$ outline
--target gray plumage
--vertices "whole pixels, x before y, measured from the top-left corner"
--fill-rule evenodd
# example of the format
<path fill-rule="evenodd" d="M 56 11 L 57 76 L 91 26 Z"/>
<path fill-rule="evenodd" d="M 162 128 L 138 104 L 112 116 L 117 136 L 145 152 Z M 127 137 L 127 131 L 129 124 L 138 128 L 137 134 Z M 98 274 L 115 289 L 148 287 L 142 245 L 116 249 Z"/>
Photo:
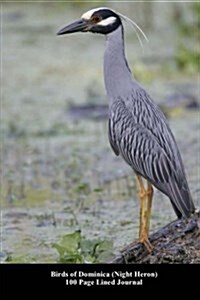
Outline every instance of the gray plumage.
<path fill-rule="evenodd" d="M 119 25 L 118 29 L 107 35 L 106 47 L 104 59 L 104 74 L 105 84 L 109 100 L 109 128 L 108 133 L 111 146 L 116 155 L 120 155 L 132 168 L 135 172 L 143 177 L 153 184 L 156 188 L 168 196 L 178 217 L 189 217 L 194 211 L 194 206 L 186 178 L 183 163 L 174 137 L 170 129 L 167 121 L 164 115 L 145 90 L 136 82 L 131 73 L 126 60 L 124 52 L 124 48 L 123 27 Z"/>
<path fill-rule="evenodd" d="M 178 217 L 188 217 L 193 213 L 195 209 L 187 182 L 183 164 L 175 139 L 170 129 L 167 121 L 164 115 L 148 94 L 137 82 L 133 77 L 125 57 L 123 27 L 120 16 L 115 12 L 107 8 L 98 8 L 88 11 L 82 15 L 81 19 L 67 25 L 58 32 L 59 35 L 77 32 L 84 32 L 89 31 L 106 35 L 106 48 L 104 58 L 104 77 L 106 89 L 109 100 L 109 116 L 108 133 L 111 146 L 116 155 L 120 155 L 131 167 L 137 174 L 143 177 L 158 189 L 168 196 Z"/>

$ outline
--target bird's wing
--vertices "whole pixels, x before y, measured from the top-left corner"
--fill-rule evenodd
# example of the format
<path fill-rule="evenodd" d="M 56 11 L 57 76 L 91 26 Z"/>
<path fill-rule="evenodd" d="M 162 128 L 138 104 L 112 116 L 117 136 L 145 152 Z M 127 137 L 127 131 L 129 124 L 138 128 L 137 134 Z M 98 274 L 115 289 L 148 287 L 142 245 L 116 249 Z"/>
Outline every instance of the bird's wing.
<path fill-rule="evenodd" d="M 155 185 L 159 186 L 164 182 L 169 182 L 169 179 L 172 175 L 174 167 L 173 163 L 169 159 L 165 153 L 163 149 L 157 141 L 153 134 L 147 129 L 138 124 L 134 124 L 132 128 L 130 127 L 124 130 L 118 143 L 118 150 L 123 158 L 135 171 L 151 182 Z"/>
<path fill-rule="evenodd" d="M 162 112 L 147 93 L 146 91 L 141 88 L 134 90 L 134 91 L 129 99 L 129 105 L 128 109 L 131 112 L 134 123 L 138 124 L 148 130 L 156 140 L 170 160 L 176 163 L 181 163 L 181 168 L 183 168 L 181 157 L 176 143 L 172 132 L 169 126 L 166 118 Z"/>
<path fill-rule="evenodd" d="M 111 147 L 114 152 L 117 156 L 119 155 L 119 151 L 117 146 L 115 133 L 112 129 L 111 125 L 112 123 L 111 119 L 109 119 L 108 124 L 108 136 Z"/>
<path fill-rule="evenodd" d="M 170 199 L 178 217 L 184 216 L 188 217 L 194 210 L 193 204 L 187 183 L 184 177 L 185 176 L 179 177 L 174 162 L 169 159 L 164 150 L 157 141 L 155 137 L 146 128 L 136 125 L 132 129 L 128 129 L 124 131 L 118 145 L 119 152 L 124 159 L 134 170 L 137 173 L 149 181 L 158 189 L 167 195 Z"/>
<path fill-rule="evenodd" d="M 127 104 L 120 100 L 114 102 L 110 110 L 108 135 L 111 146 L 116 155 L 120 154 L 129 165 L 138 173 L 153 183 L 160 182 L 168 182 L 170 176 L 174 167 L 173 164 L 166 153 L 155 133 L 151 131 L 145 123 L 149 124 L 148 120 L 143 111 L 143 117 L 145 118 L 140 120 L 140 112 L 138 117 L 134 107 L 132 110 L 125 105 Z"/>
<path fill-rule="evenodd" d="M 187 216 L 194 210 L 193 202 L 190 193 L 184 170 L 184 168 L 178 148 L 173 135 L 170 129 L 167 121 L 160 109 L 156 106 L 146 92 L 142 90 L 135 94 L 125 101 L 121 99 L 114 101 L 110 109 L 109 130 L 109 137 L 111 145 L 116 154 L 120 154 L 129 165 L 139 174 L 145 178 L 170 198 L 178 218 L 182 215 Z"/>
<path fill-rule="evenodd" d="M 182 160 L 176 141 L 172 132 L 168 124 L 168 121 L 160 109 L 151 98 L 147 92 L 143 89 L 139 87 L 138 89 L 135 89 L 130 98 L 132 117 L 135 122 L 147 130 L 152 134 L 152 138 L 154 137 L 156 141 L 159 145 L 165 158 L 167 157 L 170 163 L 173 168 L 176 179 L 177 184 L 179 185 L 179 189 L 182 190 L 186 198 L 186 193 L 183 191 L 187 191 L 188 203 L 192 205 L 192 201 L 186 177 L 184 166 Z"/>

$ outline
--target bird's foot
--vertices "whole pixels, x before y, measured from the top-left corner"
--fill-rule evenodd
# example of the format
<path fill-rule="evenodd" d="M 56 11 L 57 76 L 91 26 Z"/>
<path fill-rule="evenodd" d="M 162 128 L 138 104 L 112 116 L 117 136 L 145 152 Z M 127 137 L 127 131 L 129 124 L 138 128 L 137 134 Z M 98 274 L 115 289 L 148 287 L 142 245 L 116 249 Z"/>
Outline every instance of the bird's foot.
<path fill-rule="evenodd" d="M 145 246 L 146 250 L 150 253 L 153 251 L 153 247 L 150 242 L 148 238 L 144 238 L 146 239 L 142 238 L 139 240 L 140 242 L 141 243 Z"/>
<path fill-rule="evenodd" d="M 121 250 L 122 252 L 127 251 L 133 248 L 138 244 L 138 242 L 144 245 L 144 246 L 149 253 L 151 253 L 152 252 L 154 248 L 147 237 L 145 240 L 144 238 L 142 239 L 136 240 L 132 242 L 126 246 Z"/>

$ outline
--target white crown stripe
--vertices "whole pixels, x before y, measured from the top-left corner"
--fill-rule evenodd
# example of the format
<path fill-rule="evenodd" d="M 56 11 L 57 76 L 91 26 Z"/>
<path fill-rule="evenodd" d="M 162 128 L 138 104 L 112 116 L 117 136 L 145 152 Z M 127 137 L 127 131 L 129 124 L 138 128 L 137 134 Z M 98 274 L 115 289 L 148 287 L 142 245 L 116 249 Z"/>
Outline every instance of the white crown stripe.
<path fill-rule="evenodd" d="M 117 12 L 116 11 L 106 7 L 100 7 L 98 8 L 92 9 L 84 13 L 81 17 L 82 19 L 86 20 L 90 20 L 93 14 L 98 11 L 105 10 L 109 10 L 116 14 L 124 20 L 128 22 L 132 25 L 134 30 L 141 45 L 141 46 L 143 50 L 143 44 L 139 34 L 140 33 L 148 43 L 148 39 L 147 37 L 140 27 L 134 21 L 122 14 Z M 102 20 L 98 23 L 94 25 L 106 26 L 111 25 L 115 22 L 116 18 L 112 16 Z M 138 29 L 139 33 L 137 32 Z"/>
<path fill-rule="evenodd" d="M 99 10 L 109 9 L 105 7 L 101 7 L 99 8 L 92 9 L 84 13 L 81 17 L 81 18 L 86 20 L 90 20 L 91 17 L 95 11 L 101 11 Z"/>

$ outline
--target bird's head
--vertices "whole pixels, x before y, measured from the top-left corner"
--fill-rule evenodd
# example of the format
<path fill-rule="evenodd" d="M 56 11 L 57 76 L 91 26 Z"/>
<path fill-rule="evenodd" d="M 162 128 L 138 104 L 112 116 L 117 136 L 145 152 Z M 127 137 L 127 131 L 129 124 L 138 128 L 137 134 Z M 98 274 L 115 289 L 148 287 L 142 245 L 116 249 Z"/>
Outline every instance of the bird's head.
<path fill-rule="evenodd" d="M 65 26 L 60 30 L 59 30 L 57 34 L 60 35 L 72 33 L 77 32 L 90 32 L 104 34 L 108 34 L 112 32 L 118 28 L 121 24 L 121 20 L 119 15 L 117 13 L 110 9 L 102 7 L 103 8 L 98 8 L 90 10 L 84 13 L 79 20 L 77 20 Z"/>

